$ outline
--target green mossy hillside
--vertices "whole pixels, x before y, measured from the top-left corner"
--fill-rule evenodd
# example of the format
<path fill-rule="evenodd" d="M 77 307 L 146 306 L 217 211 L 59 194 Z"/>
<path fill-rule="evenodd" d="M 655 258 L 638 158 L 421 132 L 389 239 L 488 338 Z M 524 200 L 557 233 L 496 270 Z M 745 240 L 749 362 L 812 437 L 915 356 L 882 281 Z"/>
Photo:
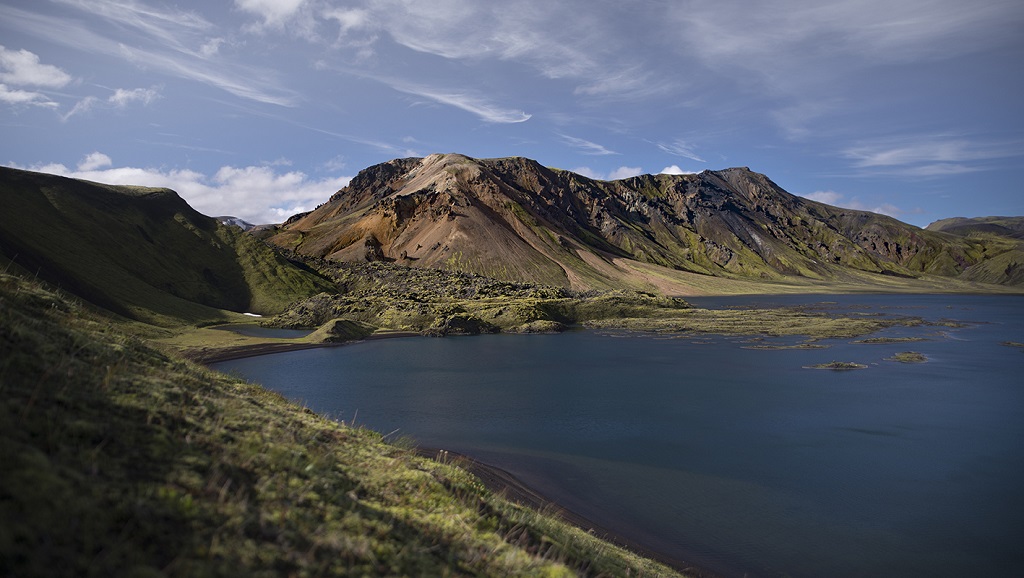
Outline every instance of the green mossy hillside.
<path fill-rule="evenodd" d="M 331 289 L 331 285 L 303 264 L 286 259 L 280 252 L 249 235 L 196 212 L 174 192 L 167 189 L 107 185 L 2 167 L 0 171 L 0 265 L 33 275 L 108 310 L 128 318 L 165 326 L 186 323 L 203 323 L 230 317 L 225 311 L 273 314 L 294 300 Z"/>
<path fill-rule="evenodd" d="M 80 305 L 45 289 L 41 284 L 0 273 L 0 505 L 0 576 L 342 576 L 365 575 L 461 576 L 674 575 L 670 569 L 635 556 L 557 520 L 507 502 L 484 488 L 479 480 L 455 465 L 434 462 L 384 442 L 380 434 L 339 424 L 288 402 L 275 393 L 156 351 Z"/>

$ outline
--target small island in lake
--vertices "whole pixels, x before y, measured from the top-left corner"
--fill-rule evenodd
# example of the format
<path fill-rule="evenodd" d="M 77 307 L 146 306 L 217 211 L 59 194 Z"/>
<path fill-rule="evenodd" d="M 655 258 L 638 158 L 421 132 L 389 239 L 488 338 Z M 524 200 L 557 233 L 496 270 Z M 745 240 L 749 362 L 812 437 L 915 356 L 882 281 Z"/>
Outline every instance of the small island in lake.
<path fill-rule="evenodd" d="M 922 363 L 927 361 L 927 357 L 919 352 L 910 351 L 904 352 L 897 353 L 891 357 L 885 359 L 888 361 L 893 361 L 903 363 Z"/>
<path fill-rule="evenodd" d="M 805 367 L 809 369 L 824 369 L 842 371 L 860 369 L 865 369 L 869 366 L 853 362 L 848 362 L 832 361 L 832 362 L 813 365 Z"/>

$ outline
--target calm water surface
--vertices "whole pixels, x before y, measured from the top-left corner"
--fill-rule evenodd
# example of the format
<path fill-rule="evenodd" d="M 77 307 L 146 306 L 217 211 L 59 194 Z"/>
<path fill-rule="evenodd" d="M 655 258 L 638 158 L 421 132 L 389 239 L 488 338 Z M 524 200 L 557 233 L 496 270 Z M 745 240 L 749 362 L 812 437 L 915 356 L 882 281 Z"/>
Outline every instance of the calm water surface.
<path fill-rule="evenodd" d="M 691 299 L 700 306 L 727 307 L 749 304 L 810 305 L 818 309 L 968 321 L 968 327 L 928 326 L 887 330 L 875 336 L 927 337 L 923 342 L 871 345 L 831 339 L 822 350 L 756 350 L 747 338 L 715 336 L 674 338 L 576 332 L 560 335 L 396 339 L 238 360 L 217 364 L 216 369 L 238 373 L 334 417 L 414 438 L 421 444 L 461 452 L 504 468 L 564 506 L 667 555 L 730 574 L 768 576 L 1015 576 L 1024 568 L 1024 351 L 1001 342 L 1024 342 L 1024 297 L 866 295 Z M 802 368 L 835 360 L 861 362 L 870 368 L 846 373 Z M 899 351 L 924 352 L 927 364 L 903 364 L 884 360 Z M 791 338 L 760 341 L 783 345 L 799 341 Z"/>

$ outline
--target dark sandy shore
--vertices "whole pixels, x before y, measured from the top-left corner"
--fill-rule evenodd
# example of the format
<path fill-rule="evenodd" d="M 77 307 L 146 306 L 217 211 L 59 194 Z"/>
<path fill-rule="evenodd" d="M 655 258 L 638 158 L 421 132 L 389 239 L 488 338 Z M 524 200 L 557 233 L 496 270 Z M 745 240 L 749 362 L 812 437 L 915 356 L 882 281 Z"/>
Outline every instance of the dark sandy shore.
<path fill-rule="evenodd" d="M 462 454 L 445 451 L 444 460 L 459 466 L 476 476 L 491 491 L 511 501 L 545 513 L 557 516 L 563 520 L 600 538 L 643 556 L 658 561 L 694 578 L 724 578 L 722 575 L 648 548 L 624 535 L 609 530 L 574 512 L 564 508 L 523 483 L 508 471 L 480 462 Z M 419 455 L 432 459 L 438 459 L 441 450 L 421 447 L 415 450 Z"/>
<path fill-rule="evenodd" d="M 513 502 L 556 516 L 594 535 L 646 557 L 662 563 L 695 578 L 724 578 L 722 575 L 646 547 L 628 537 L 604 528 L 581 515 L 564 508 L 523 483 L 512 474 L 500 468 L 483 463 L 461 454 L 446 451 L 445 460 L 455 463 L 478 477 L 487 488 Z M 189 356 L 193 361 L 206 364 L 277 353 L 327 347 L 336 347 L 359 342 L 350 341 L 337 343 L 267 343 L 234 347 L 194 353 Z M 370 340 L 416 336 L 421 334 L 414 332 L 395 332 L 373 335 L 364 340 Z M 416 452 L 421 456 L 434 459 L 438 457 L 440 449 L 417 448 Z"/>
<path fill-rule="evenodd" d="M 371 335 L 361 340 L 341 342 L 307 343 L 283 342 L 272 342 L 215 349 L 207 351 L 197 351 L 186 353 L 185 356 L 193 361 L 207 365 L 219 362 L 271 354 L 310 349 L 342 346 L 364 341 L 419 336 L 418 332 L 396 332 L 398 331 Z"/>

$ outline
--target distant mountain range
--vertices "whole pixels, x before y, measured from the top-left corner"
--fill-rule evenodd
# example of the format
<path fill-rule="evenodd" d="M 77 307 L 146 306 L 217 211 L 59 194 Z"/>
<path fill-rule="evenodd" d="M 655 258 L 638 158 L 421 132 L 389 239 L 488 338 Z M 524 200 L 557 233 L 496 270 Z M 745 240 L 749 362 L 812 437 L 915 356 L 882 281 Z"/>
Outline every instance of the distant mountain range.
<path fill-rule="evenodd" d="M 393 160 L 364 170 L 315 211 L 294 216 L 268 236 L 271 242 L 306 255 L 346 261 L 384 260 L 416 267 L 444 268 L 515 281 L 530 281 L 577 288 L 655 288 L 669 293 L 681 283 L 693 287 L 692 275 L 764 281 L 887 283 L 887 279 L 924 277 L 1006 284 L 1024 284 L 1021 217 L 941 221 L 924 230 L 884 215 L 830 206 L 789 194 L 765 176 L 742 167 L 689 175 L 645 175 L 612 182 L 593 180 L 565 170 L 547 168 L 527 158 L 475 159 L 455 154 Z"/>
<path fill-rule="evenodd" d="M 985 291 L 1024 286 L 1024 218 L 947 219 L 921 229 L 878 214 L 833 207 L 791 195 L 764 176 L 741 167 L 692 175 L 646 175 L 618 181 L 598 181 L 522 158 L 477 159 L 453 154 L 395 160 L 368 168 L 313 212 L 296 215 L 282 225 L 253 227 L 229 217 L 210 218 L 197 212 L 169 189 L 107 185 L 0 166 L 0 269 L 40 278 L 121 316 L 154 324 L 205 323 L 225 317 L 224 311 L 275 314 L 295 301 L 339 288 L 305 259 L 312 257 L 346 261 L 377 261 L 578 289 L 631 289 L 673 295 L 750 292 L 880 290 L 919 291 Z"/>

